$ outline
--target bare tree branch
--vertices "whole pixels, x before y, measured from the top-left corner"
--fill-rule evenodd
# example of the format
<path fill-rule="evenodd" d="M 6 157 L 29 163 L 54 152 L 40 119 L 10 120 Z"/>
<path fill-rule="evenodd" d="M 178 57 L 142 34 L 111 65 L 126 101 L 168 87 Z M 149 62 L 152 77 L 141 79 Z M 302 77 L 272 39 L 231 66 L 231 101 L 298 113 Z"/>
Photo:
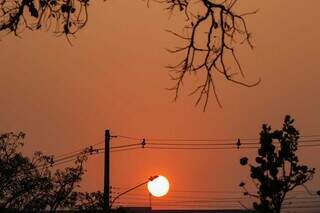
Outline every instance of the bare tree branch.
<path fill-rule="evenodd" d="M 182 55 L 181 61 L 174 66 L 169 66 L 171 78 L 175 81 L 175 85 L 169 89 L 176 91 L 174 100 L 177 99 L 184 79 L 186 78 L 186 73 L 204 73 L 203 83 L 197 84 L 191 94 L 198 94 L 196 104 L 199 104 L 203 99 L 205 111 L 212 89 L 219 106 L 221 106 L 215 87 L 215 82 L 216 74 L 222 75 L 226 80 L 243 86 L 250 87 L 257 85 L 260 80 L 252 84 L 237 80 L 233 77 L 237 74 L 241 74 L 244 79 L 244 73 L 236 53 L 237 45 L 247 43 L 252 49 L 251 35 L 247 27 L 245 17 L 256 13 L 256 11 L 239 14 L 234 9 L 238 0 L 151 0 L 153 1 L 165 5 L 165 9 L 171 13 L 178 11 L 182 13 L 185 17 L 185 36 L 169 30 L 167 31 L 185 42 L 184 46 L 168 51 Z M 44 29 L 52 31 L 58 35 L 65 35 L 69 42 L 69 37 L 72 36 L 85 26 L 88 20 L 88 10 L 89 0 L 0 0 L 0 31 L 11 33 L 17 35 L 25 29 L 32 30 Z M 150 0 L 146 0 L 148 7 Z"/>
<path fill-rule="evenodd" d="M 185 29 L 187 35 L 182 35 L 169 31 L 170 33 L 186 42 L 183 47 L 168 51 L 174 53 L 179 53 L 183 58 L 177 65 L 168 67 L 171 69 L 171 78 L 175 81 L 175 85 L 169 89 L 175 91 L 175 100 L 177 99 L 181 88 L 182 82 L 186 77 L 186 73 L 204 73 L 205 77 L 203 83 L 199 84 L 190 94 L 199 94 L 195 104 L 199 104 L 203 99 L 204 103 L 204 110 L 206 109 L 209 97 L 210 90 L 212 90 L 219 106 L 221 106 L 215 87 L 214 78 L 215 73 L 220 74 L 227 80 L 240 85 L 248 87 L 252 87 L 258 85 L 260 80 L 252 84 L 234 79 L 233 75 L 240 73 L 244 78 L 244 73 L 236 53 L 236 47 L 240 44 L 247 43 L 250 48 L 254 48 L 251 42 L 251 35 L 247 28 L 246 22 L 244 17 L 256 13 L 256 11 L 242 14 L 238 14 L 232 9 L 239 0 L 226 0 L 220 3 L 215 3 L 218 1 L 208 0 L 199 0 L 198 10 L 196 15 L 189 12 L 191 7 L 195 7 L 192 0 L 166 0 L 157 2 L 165 3 L 169 6 L 165 7 L 172 13 L 177 9 L 186 13 L 186 25 Z M 228 69 L 226 59 L 231 57 L 237 67 Z M 231 70 L 235 71 L 235 73 L 231 73 Z"/>
<path fill-rule="evenodd" d="M 0 5 L 0 31 L 11 32 L 17 35 L 26 28 L 30 30 L 46 29 L 54 32 L 59 35 L 64 34 L 67 36 L 72 35 L 84 27 L 88 19 L 88 14 L 87 9 L 89 0 L 1 0 Z"/>

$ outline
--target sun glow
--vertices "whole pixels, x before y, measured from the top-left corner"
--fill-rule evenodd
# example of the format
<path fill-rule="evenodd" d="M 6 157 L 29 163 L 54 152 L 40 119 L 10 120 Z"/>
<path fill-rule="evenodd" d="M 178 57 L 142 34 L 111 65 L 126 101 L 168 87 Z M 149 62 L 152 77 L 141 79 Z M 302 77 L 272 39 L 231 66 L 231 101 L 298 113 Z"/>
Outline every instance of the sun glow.
<path fill-rule="evenodd" d="M 169 190 L 170 184 L 169 186 L 169 181 L 163 176 L 158 176 L 157 178 L 152 181 L 149 181 L 147 185 L 148 190 L 150 193 L 152 195 L 156 197 L 161 197 L 167 194 Z"/>

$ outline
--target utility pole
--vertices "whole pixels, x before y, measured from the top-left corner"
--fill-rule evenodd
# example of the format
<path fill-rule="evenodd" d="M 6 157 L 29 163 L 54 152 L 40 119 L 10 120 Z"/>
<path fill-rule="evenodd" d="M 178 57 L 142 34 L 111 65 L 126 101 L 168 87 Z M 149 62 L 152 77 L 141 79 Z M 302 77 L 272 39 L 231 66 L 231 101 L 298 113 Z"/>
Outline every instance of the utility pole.
<path fill-rule="evenodd" d="M 105 140 L 104 165 L 104 203 L 103 210 L 109 212 L 110 212 L 109 206 L 110 204 L 110 133 L 109 129 L 106 129 L 105 132 Z"/>

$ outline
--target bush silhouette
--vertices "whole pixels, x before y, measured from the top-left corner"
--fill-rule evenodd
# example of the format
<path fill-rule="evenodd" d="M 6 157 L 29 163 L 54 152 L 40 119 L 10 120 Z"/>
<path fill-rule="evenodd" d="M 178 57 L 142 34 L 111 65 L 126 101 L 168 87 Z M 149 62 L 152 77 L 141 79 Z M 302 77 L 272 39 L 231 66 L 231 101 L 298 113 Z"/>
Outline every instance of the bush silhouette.
<path fill-rule="evenodd" d="M 255 165 L 249 163 L 250 171 L 250 175 L 257 187 L 257 194 L 252 194 L 248 192 L 244 182 L 241 182 L 239 186 L 245 190 L 244 194 L 259 199 L 259 202 L 254 202 L 253 206 L 258 212 L 278 213 L 280 212 L 282 204 L 288 192 L 312 179 L 313 174 L 314 174 L 316 170 L 300 163 L 296 152 L 298 148 L 299 133 L 293 125 L 294 121 L 288 114 L 284 120 L 283 126 L 281 130 L 276 130 L 272 131 L 271 127 L 265 124 L 262 126 L 262 130 L 260 133 L 260 146 L 258 149 L 258 155 L 255 159 Z M 240 159 L 240 164 L 244 166 L 248 164 L 248 157 L 244 157 Z"/>

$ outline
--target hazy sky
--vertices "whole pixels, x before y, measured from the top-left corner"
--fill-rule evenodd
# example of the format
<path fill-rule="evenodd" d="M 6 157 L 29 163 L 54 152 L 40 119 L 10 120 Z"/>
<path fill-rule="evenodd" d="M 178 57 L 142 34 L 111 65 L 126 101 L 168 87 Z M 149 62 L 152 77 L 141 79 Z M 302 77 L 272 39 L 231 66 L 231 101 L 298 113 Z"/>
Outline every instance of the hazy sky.
<path fill-rule="evenodd" d="M 22 131 L 27 134 L 25 151 L 29 153 L 35 150 L 41 150 L 47 153 L 60 154 L 78 149 L 84 146 L 103 141 L 106 127 L 115 135 L 161 138 L 218 138 L 257 137 L 262 123 L 270 123 L 276 128 L 281 127 L 284 116 L 289 113 L 296 119 L 296 125 L 303 135 L 320 134 L 319 114 L 320 102 L 319 96 L 320 62 L 319 57 L 320 45 L 319 14 L 320 1 L 312 0 L 297 4 L 290 0 L 272 0 L 266 1 L 248 0 L 239 2 L 242 11 L 260 9 L 257 14 L 248 18 L 248 26 L 253 35 L 255 49 L 241 48 L 239 55 L 248 83 L 262 78 L 261 84 L 254 88 L 245 88 L 218 78 L 216 84 L 223 108 L 219 108 L 214 98 L 210 99 L 206 112 L 202 112 L 202 106 L 194 107 L 195 97 L 181 95 L 176 103 L 171 102 L 175 93 L 165 90 L 175 83 L 170 80 L 165 66 L 177 62 L 177 58 L 164 50 L 178 46 L 180 41 L 168 34 L 164 29 L 182 30 L 182 23 L 171 17 L 156 4 L 151 4 L 150 9 L 141 1 L 116 0 L 104 2 L 92 2 L 89 11 L 89 23 L 72 41 L 72 48 L 63 36 L 58 38 L 50 32 L 24 32 L 20 38 L 11 35 L 2 37 L 1 43 L 0 62 L 1 66 L 0 79 L 1 117 L 0 132 Z M 139 150 L 111 154 L 111 180 L 113 186 L 133 186 L 143 181 L 151 175 L 162 174 L 168 177 L 174 190 L 182 189 L 199 190 L 228 190 L 239 191 L 238 183 L 242 180 L 249 180 L 248 168 L 244 168 L 239 165 L 239 158 L 248 154 L 253 156 L 255 151 L 238 150 L 222 151 L 180 151 Z M 87 173 L 82 183 L 83 190 L 102 190 L 103 172 L 103 155 L 89 158 L 87 165 Z M 307 148 L 300 151 L 302 161 L 320 169 L 319 148 Z M 182 94 L 188 93 L 189 86 L 197 83 L 198 76 L 191 77 Z M 320 177 L 318 172 L 310 185 L 320 189 Z M 113 145 L 133 142 L 114 138 Z"/>

